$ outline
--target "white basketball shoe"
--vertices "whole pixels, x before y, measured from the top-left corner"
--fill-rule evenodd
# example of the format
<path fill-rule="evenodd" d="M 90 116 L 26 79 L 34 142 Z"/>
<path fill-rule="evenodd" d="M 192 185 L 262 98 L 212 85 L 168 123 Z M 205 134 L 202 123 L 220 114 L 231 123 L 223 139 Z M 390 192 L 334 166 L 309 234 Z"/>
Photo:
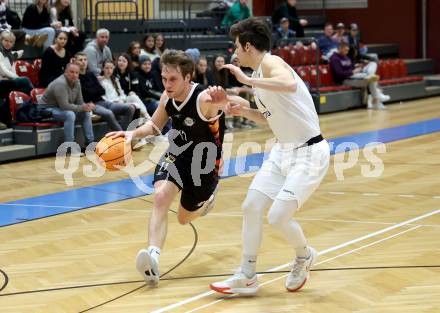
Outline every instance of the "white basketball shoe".
<path fill-rule="evenodd" d="M 311 255 L 307 258 L 301 258 L 297 257 L 294 262 L 293 267 L 291 271 L 287 277 L 285 284 L 286 289 L 291 292 L 294 292 L 299 290 L 304 286 L 308 279 L 310 275 L 310 270 L 312 266 L 316 263 L 318 255 L 317 251 L 311 247 L 307 247 Z"/>
<path fill-rule="evenodd" d="M 137 253 L 136 263 L 136 267 L 139 272 L 145 280 L 150 286 L 157 286 L 160 278 L 160 274 L 157 262 L 152 257 L 147 249 L 142 249 Z"/>
<path fill-rule="evenodd" d="M 220 293 L 227 294 L 236 294 L 251 295 L 256 294 L 259 288 L 258 282 L 256 273 L 252 278 L 247 278 L 245 274 L 238 270 L 233 276 L 223 281 L 217 282 L 210 284 L 210 288 L 215 291 Z"/>

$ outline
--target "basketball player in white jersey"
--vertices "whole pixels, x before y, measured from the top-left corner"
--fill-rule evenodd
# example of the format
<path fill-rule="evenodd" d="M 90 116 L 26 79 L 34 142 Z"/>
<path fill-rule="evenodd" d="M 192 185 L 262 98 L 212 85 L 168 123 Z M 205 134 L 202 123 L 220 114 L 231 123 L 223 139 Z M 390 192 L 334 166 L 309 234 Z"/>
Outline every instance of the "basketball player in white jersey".
<path fill-rule="evenodd" d="M 251 86 L 255 89 L 255 96 L 258 109 L 251 109 L 247 100 L 230 97 L 231 102 L 230 113 L 243 116 L 258 122 L 267 122 L 276 137 L 277 142 L 250 185 L 247 195 L 242 205 L 244 215 L 242 236 L 243 244 L 243 252 L 241 265 L 237 273 L 227 280 L 211 284 L 210 288 L 220 293 L 233 294 L 254 294 L 259 290 L 256 272 L 256 262 L 262 235 L 264 210 L 268 208 L 268 222 L 276 230 L 282 234 L 296 256 L 293 262 L 293 268 L 284 284 L 288 291 L 296 291 L 303 287 L 309 276 L 310 269 L 316 261 L 318 252 L 308 245 L 300 225 L 293 216 L 317 188 L 326 174 L 329 164 L 329 144 L 322 138 L 318 118 L 311 95 L 304 83 L 291 67 L 280 58 L 269 54 L 271 33 L 265 22 L 256 18 L 249 18 L 231 26 L 230 33 L 235 42 L 237 56 L 243 66 L 251 67 L 254 71 L 252 77 L 248 77 L 237 67 L 230 64 L 224 66 L 243 84 Z"/>

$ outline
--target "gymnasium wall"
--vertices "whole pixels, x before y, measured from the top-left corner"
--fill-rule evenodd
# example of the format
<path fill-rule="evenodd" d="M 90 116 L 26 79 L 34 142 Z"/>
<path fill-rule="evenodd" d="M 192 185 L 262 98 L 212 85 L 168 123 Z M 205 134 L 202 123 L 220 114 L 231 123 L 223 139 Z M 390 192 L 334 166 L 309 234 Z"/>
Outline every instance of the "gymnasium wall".
<path fill-rule="evenodd" d="M 361 29 L 363 41 L 369 43 L 395 43 L 399 44 L 400 50 L 400 57 L 405 58 L 416 58 L 422 56 L 421 41 L 421 0 L 403 0 L 399 1 L 381 0 L 368 0 L 368 8 L 334 9 L 325 9 L 327 21 L 335 23 L 342 22 L 347 25 L 353 22 L 357 22 Z M 428 57 L 436 59 L 437 63 L 437 69 L 440 70 L 440 41 L 436 40 L 436 36 L 435 31 L 440 31 L 440 20 L 437 13 L 440 12 L 440 0 L 428 0 Z M 253 12 L 255 16 L 262 15 L 271 15 L 275 7 L 284 1 L 268 0 L 253 0 Z M 318 13 L 322 13 L 322 10 L 301 10 L 299 13 L 304 15 Z"/>

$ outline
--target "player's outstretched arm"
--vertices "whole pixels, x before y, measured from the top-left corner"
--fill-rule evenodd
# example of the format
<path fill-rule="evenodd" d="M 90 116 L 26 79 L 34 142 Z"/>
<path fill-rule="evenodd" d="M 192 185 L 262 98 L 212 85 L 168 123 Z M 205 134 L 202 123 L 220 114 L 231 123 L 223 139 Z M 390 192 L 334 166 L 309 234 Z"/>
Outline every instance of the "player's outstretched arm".
<path fill-rule="evenodd" d="M 218 116 L 219 114 L 219 110 L 224 111 L 228 105 L 228 101 L 226 91 L 222 87 L 218 86 L 213 86 L 207 88 L 200 96 L 199 103 L 200 109 L 200 113 L 205 119 L 209 120 Z"/>
<path fill-rule="evenodd" d="M 278 56 L 269 56 L 262 62 L 262 69 L 264 78 L 254 78 L 246 76 L 241 70 L 241 69 L 231 64 L 224 65 L 223 67 L 229 69 L 232 74 L 242 83 L 246 85 L 277 92 L 296 92 L 296 82 L 292 73 L 288 65 L 283 62 Z"/>
<path fill-rule="evenodd" d="M 161 97 L 159 106 L 158 107 L 150 120 L 140 127 L 132 131 L 119 131 L 107 133 L 105 137 L 110 137 L 114 138 L 119 137 L 125 137 L 128 142 L 135 138 L 143 138 L 150 135 L 159 135 L 164 127 L 168 120 L 168 115 L 165 109 L 166 100 L 168 99 L 164 91 Z"/>
<path fill-rule="evenodd" d="M 229 95 L 228 98 L 229 104 L 225 111 L 226 115 L 227 114 L 238 116 L 242 116 L 246 118 L 254 121 L 260 124 L 267 124 L 267 120 L 264 116 L 259 110 L 251 108 L 249 101 L 238 96 L 233 96 Z"/>

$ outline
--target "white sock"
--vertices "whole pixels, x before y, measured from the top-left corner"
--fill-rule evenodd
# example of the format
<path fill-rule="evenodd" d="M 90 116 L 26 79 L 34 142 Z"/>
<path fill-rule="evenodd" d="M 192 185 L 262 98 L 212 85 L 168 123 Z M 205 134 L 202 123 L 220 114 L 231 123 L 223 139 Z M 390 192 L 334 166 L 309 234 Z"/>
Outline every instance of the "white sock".
<path fill-rule="evenodd" d="M 240 269 L 246 276 L 248 278 L 252 278 L 256 273 L 256 255 L 243 255 L 242 257 L 242 261 Z"/>
<path fill-rule="evenodd" d="M 159 247 L 153 246 L 149 246 L 148 249 L 147 249 L 152 258 L 156 261 L 157 265 L 159 263 L 159 259 L 161 250 Z"/>

